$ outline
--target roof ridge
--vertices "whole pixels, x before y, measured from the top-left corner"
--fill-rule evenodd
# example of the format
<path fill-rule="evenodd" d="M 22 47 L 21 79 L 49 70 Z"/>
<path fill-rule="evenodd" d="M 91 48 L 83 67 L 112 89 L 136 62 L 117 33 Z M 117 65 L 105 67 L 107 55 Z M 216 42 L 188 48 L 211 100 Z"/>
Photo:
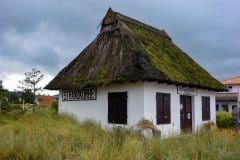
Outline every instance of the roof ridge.
<path fill-rule="evenodd" d="M 114 14 L 119 15 L 120 20 L 126 21 L 130 23 L 134 23 L 140 25 L 142 26 L 140 27 L 143 27 L 157 33 L 162 35 L 166 37 L 171 40 L 171 38 L 168 34 L 164 29 L 161 30 L 157 28 L 150 25 L 144 23 L 135 19 L 124 15 L 118 12 L 115 12 L 114 10 Z"/>

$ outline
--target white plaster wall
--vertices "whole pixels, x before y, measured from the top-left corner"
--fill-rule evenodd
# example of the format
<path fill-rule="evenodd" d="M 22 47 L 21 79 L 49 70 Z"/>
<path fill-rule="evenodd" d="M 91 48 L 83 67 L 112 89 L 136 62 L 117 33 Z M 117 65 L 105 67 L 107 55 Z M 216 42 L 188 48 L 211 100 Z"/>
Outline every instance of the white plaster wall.
<path fill-rule="evenodd" d="M 144 85 L 144 117 L 150 120 L 152 120 L 155 125 L 156 125 L 156 92 L 169 93 L 170 93 L 171 101 L 170 105 L 171 107 L 171 123 L 169 124 L 165 124 L 157 125 L 157 127 L 160 131 L 161 129 L 161 133 L 163 136 L 176 134 L 180 132 L 180 99 L 178 94 L 177 93 L 177 86 L 173 85 L 159 84 L 155 82 L 145 82 Z"/>
<path fill-rule="evenodd" d="M 158 125 L 157 126 L 163 136 L 172 135 L 180 133 L 180 96 L 177 92 L 177 86 L 173 85 L 161 84 L 154 82 L 138 82 L 136 83 L 129 83 L 115 84 L 104 87 L 97 87 L 97 100 L 83 101 L 62 101 L 62 93 L 60 90 L 59 97 L 59 111 L 71 113 L 75 115 L 79 121 L 83 121 L 89 119 L 93 120 L 99 123 L 104 127 L 112 127 L 114 124 L 108 124 L 108 92 L 127 92 L 128 94 L 127 106 L 128 118 L 128 126 L 134 126 L 140 119 L 145 118 L 153 121 L 156 126 L 156 92 L 171 93 L 171 120 L 170 124 L 166 124 Z M 206 121 L 202 122 L 202 107 L 201 96 L 210 96 L 211 121 L 215 121 L 216 117 L 215 104 L 215 92 L 206 90 L 201 90 L 199 89 L 196 96 L 192 96 L 192 125 L 193 130 L 199 129 Z"/>
<path fill-rule="evenodd" d="M 240 85 L 231 85 L 232 87 L 233 88 L 229 91 L 231 92 L 235 92 L 236 93 L 240 91 Z"/>
<path fill-rule="evenodd" d="M 177 86 L 173 85 L 161 84 L 159 84 L 155 82 L 145 82 L 144 85 L 144 117 L 153 121 L 153 122 L 156 126 L 156 92 L 170 93 L 171 97 L 171 120 L 170 124 L 165 124 L 157 125 L 158 129 L 161 130 L 161 134 L 164 136 L 172 135 L 180 133 L 180 94 L 177 94 Z M 193 131 L 196 131 L 205 123 L 209 121 L 202 121 L 202 104 L 201 97 L 204 96 L 209 96 L 210 98 L 210 121 L 216 121 L 215 99 L 215 92 L 213 91 L 204 90 L 198 89 L 197 91 L 197 95 L 193 96 L 192 97 L 192 127 Z"/>
<path fill-rule="evenodd" d="M 97 100 L 81 101 L 62 101 L 62 93 L 60 90 L 59 97 L 59 111 L 62 112 L 66 112 L 71 113 L 75 115 L 79 121 L 83 121 L 88 119 L 93 120 L 101 124 L 103 127 L 112 126 L 112 124 L 108 124 L 108 92 L 127 92 L 128 96 L 127 103 L 128 123 L 129 127 L 137 123 L 137 121 L 143 118 L 143 82 L 136 82 L 138 83 L 133 83 L 115 84 L 104 87 L 97 87 Z"/>
<path fill-rule="evenodd" d="M 193 114 L 194 119 L 193 124 L 193 130 L 197 131 L 198 130 L 202 127 L 203 124 L 208 122 L 211 121 L 216 122 L 216 108 L 215 99 L 215 92 L 213 91 L 198 89 L 197 92 L 197 96 L 194 96 L 193 105 L 194 113 L 193 111 L 194 116 Z M 206 121 L 202 121 L 202 102 L 201 97 L 203 96 L 209 96 L 210 98 L 210 120 Z"/>

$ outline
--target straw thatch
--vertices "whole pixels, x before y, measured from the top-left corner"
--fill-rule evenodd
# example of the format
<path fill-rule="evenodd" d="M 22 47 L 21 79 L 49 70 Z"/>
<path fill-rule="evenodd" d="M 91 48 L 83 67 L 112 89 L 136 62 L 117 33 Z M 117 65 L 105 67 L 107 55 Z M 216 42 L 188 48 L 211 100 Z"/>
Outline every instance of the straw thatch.
<path fill-rule="evenodd" d="M 94 40 L 68 65 L 44 88 L 53 90 L 64 89 L 80 89 L 86 87 L 93 86 L 106 85 L 111 83 L 128 82 L 132 82 L 140 80 L 145 81 L 156 81 L 160 83 L 165 83 L 216 90 L 223 90 L 224 86 L 215 79 L 206 71 L 174 44 L 168 34 L 163 30 L 159 30 L 155 28 L 111 10 L 110 8 L 103 20 L 100 32 Z"/>
<path fill-rule="evenodd" d="M 158 130 L 156 126 L 155 126 L 153 122 L 147 119 L 143 119 L 141 120 L 137 123 L 137 127 L 141 129 L 149 128 L 150 129 L 154 130 Z"/>
<path fill-rule="evenodd" d="M 140 130 L 147 129 L 151 129 L 152 130 L 152 134 L 155 135 L 156 135 L 159 130 L 158 129 L 154 124 L 153 122 L 147 119 L 143 119 L 139 121 L 138 120 L 137 126 Z"/>

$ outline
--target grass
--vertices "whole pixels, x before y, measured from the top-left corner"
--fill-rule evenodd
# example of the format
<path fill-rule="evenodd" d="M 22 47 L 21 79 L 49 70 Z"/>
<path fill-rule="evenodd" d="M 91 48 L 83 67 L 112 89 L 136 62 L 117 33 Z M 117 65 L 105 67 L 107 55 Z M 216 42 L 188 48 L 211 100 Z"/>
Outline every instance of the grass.
<path fill-rule="evenodd" d="M 189 134 L 161 139 L 156 137 L 148 139 L 143 138 L 139 133 L 130 129 L 122 129 L 116 128 L 112 130 L 104 130 L 96 123 L 89 121 L 78 123 L 73 116 L 65 114 L 60 114 L 58 115 L 49 109 L 40 109 L 35 113 L 25 113 L 17 118 L 7 115 L 0 115 L 0 160 L 6 160 L 10 159 L 19 160 L 28 160 L 32 159 L 36 160 L 41 159 L 57 160 L 68 159 L 70 160 L 75 159 L 93 160 L 97 159 L 102 160 L 120 160 L 124 159 L 129 160 L 135 159 L 137 160 L 150 159 L 148 160 L 169 159 L 185 160 L 192 159 L 239 159 L 240 152 L 239 148 L 240 140 L 240 136 L 235 136 L 230 130 L 218 131 L 203 131 L 196 134 Z"/>

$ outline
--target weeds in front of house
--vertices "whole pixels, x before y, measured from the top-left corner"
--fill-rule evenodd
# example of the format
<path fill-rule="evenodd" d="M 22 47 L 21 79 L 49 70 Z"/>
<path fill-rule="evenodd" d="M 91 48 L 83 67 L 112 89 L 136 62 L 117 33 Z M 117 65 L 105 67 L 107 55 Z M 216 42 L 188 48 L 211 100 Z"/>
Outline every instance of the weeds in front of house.
<path fill-rule="evenodd" d="M 216 129 L 212 130 L 203 130 L 195 134 L 186 134 L 179 136 L 174 136 L 167 138 L 160 138 L 156 137 L 145 139 L 138 132 L 131 129 L 122 129 L 118 128 L 110 129 L 102 129 L 100 125 L 91 121 L 87 121 L 79 124 L 73 116 L 66 114 L 57 114 L 52 110 L 48 108 L 42 108 L 33 113 L 26 112 L 17 119 L 15 119 L 10 116 L 7 117 L 0 115 L 0 160 L 15 159 L 21 160 L 30 159 L 81 159 L 120 160 L 124 159 L 129 160 L 135 159 L 139 160 L 170 159 L 238 159 L 240 154 L 239 146 L 240 142 L 240 138 L 238 134 L 234 134 L 228 130 L 224 131 L 220 131 Z"/>

